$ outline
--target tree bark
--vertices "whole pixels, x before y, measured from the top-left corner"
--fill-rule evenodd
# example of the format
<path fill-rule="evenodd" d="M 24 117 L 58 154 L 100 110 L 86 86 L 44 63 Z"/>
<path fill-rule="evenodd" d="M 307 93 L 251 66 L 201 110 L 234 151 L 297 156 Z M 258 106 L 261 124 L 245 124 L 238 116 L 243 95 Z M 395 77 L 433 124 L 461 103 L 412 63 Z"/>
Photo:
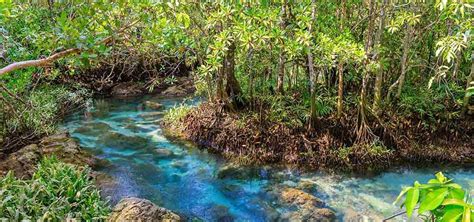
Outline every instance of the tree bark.
<path fill-rule="evenodd" d="M 357 134 L 357 142 L 367 142 L 368 138 L 367 136 L 370 134 L 370 129 L 367 125 L 366 120 L 367 94 L 367 87 L 370 75 L 369 71 L 366 69 L 363 74 L 362 81 L 360 96 L 359 110 Z M 369 22 L 367 30 L 367 34 L 365 46 L 367 56 L 366 63 L 366 67 L 372 58 L 373 38 L 374 18 L 373 14 L 374 8 L 374 0 L 369 0 Z"/>
<path fill-rule="evenodd" d="M 399 80 L 398 86 L 398 90 L 396 96 L 396 98 L 399 98 L 401 94 L 405 79 L 407 70 L 408 56 L 410 44 L 411 37 L 412 33 L 412 29 L 411 25 L 407 24 L 407 30 L 403 43 L 403 52 L 401 64 L 401 74 Z"/>
<path fill-rule="evenodd" d="M 470 96 L 468 93 L 468 88 L 470 87 L 474 87 L 474 84 L 470 84 L 474 81 L 474 49 L 471 53 L 471 67 L 470 74 L 467 79 L 466 90 L 465 95 L 463 99 L 463 105 L 462 109 L 461 114 L 464 115 L 467 113 L 469 106 Z"/>
<path fill-rule="evenodd" d="M 379 69 L 377 70 L 376 75 L 374 87 L 374 95 L 373 110 L 377 115 L 380 109 L 381 99 L 382 90 L 383 76 L 383 70 L 379 52 L 380 48 L 381 47 L 377 47 L 374 57 L 375 60 L 378 60 L 379 65 Z M 380 43 L 384 29 L 385 23 L 385 8 L 387 4 L 387 0 L 383 0 L 382 3 L 380 10 L 380 20 L 379 25 L 374 42 L 376 46 Z"/>
<path fill-rule="evenodd" d="M 343 82 L 343 77 L 344 63 L 341 59 L 338 63 L 337 71 L 338 75 L 338 91 L 337 112 L 337 118 L 341 118 L 342 117 L 343 109 L 343 89 L 344 91 Z M 343 33 L 346 14 L 345 0 L 341 0 L 340 23 L 339 29 Z"/>
<path fill-rule="evenodd" d="M 338 66 L 337 73 L 338 71 L 338 92 L 337 111 L 337 117 L 340 118 L 342 117 L 343 107 L 343 69 L 344 65 L 342 61 L 339 61 Z"/>
<path fill-rule="evenodd" d="M 409 24 L 405 25 L 407 26 L 405 36 L 403 42 L 403 54 L 401 60 L 401 73 L 398 79 L 389 87 L 386 100 L 389 101 L 391 100 L 391 96 L 396 86 L 397 87 L 398 85 L 398 90 L 396 96 L 398 99 L 401 94 L 406 74 L 407 68 L 408 53 L 409 51 L 412 28 Z"/>
<path fill-rule="evenodd" d="M 240 98 L 240 97 L 242 93 L 240 85 L 238 81 L 235 76 L 235 51 L 236 47 L 234 42 L 233 41 L 230 45 L 225 58 L 225 62 L 226 68 L 225 66 L 226 84 L 226 92 L 231 104 L 233 105 L 237 105 L 237 99 Z"/>

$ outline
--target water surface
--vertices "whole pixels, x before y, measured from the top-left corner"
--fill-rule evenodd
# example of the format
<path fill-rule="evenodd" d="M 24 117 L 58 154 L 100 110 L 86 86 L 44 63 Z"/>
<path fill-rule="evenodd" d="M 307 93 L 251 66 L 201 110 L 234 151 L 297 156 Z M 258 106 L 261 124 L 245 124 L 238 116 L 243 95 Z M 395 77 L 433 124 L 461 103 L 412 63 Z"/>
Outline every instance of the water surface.
<path fill-rule="evenodd" d="M 111 197 L 110 202 L 114 204 L 123 197 L 132 196 L 149 199 L 159 205 L 177 212 L 191 219 L 201 219 L 207 221 L 271 221 L 293 210 L 283 207 L 274 196 L 283 187 L 298 187 L 322 199 L 329 207 L 337 212 L 338 217 L 342 220 L 358 215 L 362 218 L 378 221 L 398 211 L 397 207 L 392 204 L 402 187 L 412 184 L 415 179 L 425 183 L 437 170 L 444 170 L 446 174 L 468 189 L 474 196 L 474 169 L 402 169 L 390 171 L 374 177 L 356 177 L 315 172 L 300 172 L 294 169 L 263 167 L 257 170 L 256 176 L 244 180 L 232 178 L 221 179 L 217 177 L 218 170 L 226 164 L 221 158 L 184 142 L 174 141 L 164 137 L 159 122 L 163 115 L 162 111 L 146 109 L 143 103 L 147 101 L 160 102 L 167 109 L 181 103 L 196 104 L 197 100 L 169 99 L 162 99 L 158 97 L 146 96 L 141 98 L 125 99 L 97 99 L 90 110 L 76 113 L 68 117 L 63 125 L 80 144 L 98 157 L 109 161 L 110 165 L 101 170 L 114 177 L 117 185 L 104 192 Z"/>

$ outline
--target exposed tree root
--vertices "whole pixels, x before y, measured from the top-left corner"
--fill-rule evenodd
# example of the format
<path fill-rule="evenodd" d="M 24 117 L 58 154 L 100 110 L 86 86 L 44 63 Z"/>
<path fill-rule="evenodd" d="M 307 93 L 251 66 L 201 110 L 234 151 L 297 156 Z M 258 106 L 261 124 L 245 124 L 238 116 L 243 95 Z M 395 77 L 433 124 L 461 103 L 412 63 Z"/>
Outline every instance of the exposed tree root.
<path fill-rule="evenodd" d="M 444 162 L 461 163 L 465 164 L 474 163 L 474 142 L 472 138 L 456 134 L 448 138 L 437 137 L 440 140 L 429 140 L 428 137 L 436 137 L 437 132 L 429 134 L 423 129 L 411 127 L 402 123 L 386 125 L 376 124 L 371 125 L 373 137 L 379 139 L 363 143 L 357 142 L 357 133 L 352 130 L 357 121 L 352 119 L 332 117 L 321 120 L 318 130 L 310 132 L 303 128 L 291 128 L 281 123 L 272 123 L 265 118 L 245 117 L 241 114 L 220 112 L 220 105 L 204 103 L 189 114 L 183 121 L 185 137 L 230 159 L 244 159 L 251 163 L 275 163 L 292 164 L 303 167 L 318 168 L 349 169 L 353 171 L 381 170 L 402 162 L 410 162 L 420 164 L 436 160 L 438 164 Z M 466 126 L 461 126 L 465 130 L 472 133 L 474 128 Z M 449 147 L 450 153 L 441 152 Z M 393 128 L 399 124 L 401 128 Z"/>

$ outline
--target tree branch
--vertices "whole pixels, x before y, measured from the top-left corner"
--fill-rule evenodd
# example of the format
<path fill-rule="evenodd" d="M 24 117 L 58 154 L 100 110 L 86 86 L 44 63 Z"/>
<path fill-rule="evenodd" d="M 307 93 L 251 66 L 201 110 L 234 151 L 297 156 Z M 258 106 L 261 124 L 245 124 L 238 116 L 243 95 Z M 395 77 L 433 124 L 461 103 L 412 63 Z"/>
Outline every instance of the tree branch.
<path fill-rule="evenodd" d="M 80 48 L 72 48 L 70 49 L 64 50 L 56 53 L 48 57 L 42 59 L 30 60 L 25 61 L 15 62 L 0 69 L 0 76 L 5 74 L 16 70 L 21 69 L 32 67 L 43 67 L 51 65 L 55 61 L 70 55 L 78 54 L 84 50 Z M 117 33 L 120 33 L 136 24 L 139 21 L 137 20 L 121 28 Z M 112 42 L 113 38 L 114 37 L 110 36 L 106 38 L 99 42 L 99 44 L 108 44 Z"/>

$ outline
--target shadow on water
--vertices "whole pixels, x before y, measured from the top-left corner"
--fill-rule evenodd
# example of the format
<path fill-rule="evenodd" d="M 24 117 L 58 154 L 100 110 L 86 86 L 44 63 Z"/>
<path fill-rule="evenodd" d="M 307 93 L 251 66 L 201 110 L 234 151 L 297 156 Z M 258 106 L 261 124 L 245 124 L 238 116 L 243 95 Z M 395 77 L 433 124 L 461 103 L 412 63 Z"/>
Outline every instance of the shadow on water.
<path fill-rule="evenodd" d="M 80 144 L 95 155 L 111 163 L 100 170 L 112 176 L 116 182 L 114 187 L 105 190 L 105 195 L 109 196 L 113 205 L 123 197 L 134 196 L 148 199 L 159 205 L 175 211 L 189 218 L 199 218 L 204 220 L 239 221 L 265 221 L 272 220 L 290 210 L 281 206 L 271 193 L 279 192 L 282 187 L 294 187 L 310 193 L 322 199 L 328 206 L 336 211 L 340 220 L 362 215 L 367 216 L 377 221 L 396 212 L 399 209 L 391 204 L 403 186 L 411 185 L 415 180 L 426 182 L 436 171 L 441 170 L 467 188 L 474 196 L 474 168 L 410 168 L 396 169 L 373 176 L 358 176 L 320 172 L 305 172 L 282 167 L 261 167 L 251 177 L 240 179 L 229 177 L 218 177 L 217 172 L 225 165 L 225 161 L 215 155 L 184 142 L 168 139 L 164 136 L 158 123 L 163 115 L 155 110 L 149 110 L 143 107 L 143 101 L 154 101 L 163 104 L 166 110 L 180 103 L 197 104 L 199 99 L 184 100 L 180 99 L 166 99 L 149 96 L 139 98 L 123 99 L 97 99 L 92 109 L 74 114 L 68 117 L 63 125 Z"/>

